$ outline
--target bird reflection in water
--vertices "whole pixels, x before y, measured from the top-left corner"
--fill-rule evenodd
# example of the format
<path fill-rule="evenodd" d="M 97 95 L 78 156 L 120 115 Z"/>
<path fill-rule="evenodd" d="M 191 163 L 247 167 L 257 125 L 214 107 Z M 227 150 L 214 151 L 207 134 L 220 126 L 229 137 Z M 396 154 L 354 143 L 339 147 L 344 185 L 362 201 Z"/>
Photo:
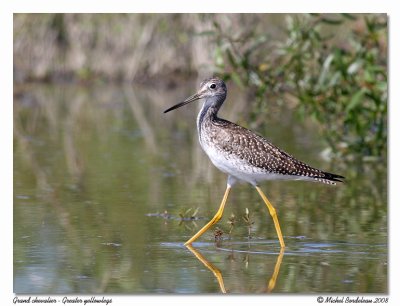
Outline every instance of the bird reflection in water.
<path fill-rule="evenodd" d="M 197 250 L 190 244 L 186 246 L 197 259 L 213 273 L 217 280 L 222 293 L 227 293 L 224 283 L 223 277 L 221 272 L 216 266 L 211 263 Z M 272 292 L 275 287 L 283 257 L 285 249 L 281 248 L 275 264 L 274 271 L 269 281 L 265 291 L 266 293 Z"/>

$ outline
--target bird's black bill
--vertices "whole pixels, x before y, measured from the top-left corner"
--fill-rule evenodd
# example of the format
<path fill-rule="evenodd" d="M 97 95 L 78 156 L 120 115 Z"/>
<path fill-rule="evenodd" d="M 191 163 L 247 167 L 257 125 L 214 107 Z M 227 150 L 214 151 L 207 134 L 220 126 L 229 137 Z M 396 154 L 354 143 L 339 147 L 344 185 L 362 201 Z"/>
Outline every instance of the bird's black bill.
<path fill-rule="evenodd" d="M 171 107 L 164 111 L 164 113 L 166 113 L 173 110 L 183 106 L 187 104 L 196 100 L 200 99 L 202 97 L 198 94 L 194 94 L 196 95 L 191 96 L 183 101 Z"/>

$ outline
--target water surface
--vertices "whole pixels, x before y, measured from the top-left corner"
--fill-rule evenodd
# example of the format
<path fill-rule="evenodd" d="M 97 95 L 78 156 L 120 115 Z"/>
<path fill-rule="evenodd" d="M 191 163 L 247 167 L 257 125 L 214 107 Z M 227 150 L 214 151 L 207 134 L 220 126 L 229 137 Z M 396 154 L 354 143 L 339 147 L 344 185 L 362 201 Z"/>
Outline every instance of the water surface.
<path fill-rule="evenodd" d="M 347 176 L 346 184 L 335 187 L 307 182 L 269 182 L 260 185 L 277 210 L 287 248 L 281 252 L 272 220 L 254 188 L 246 184 L 235 186 L 231 194 L 223 217 L 217 226 L 224 234 L 216 245 L 213 227 L 188 249 L 182 244 L 211 218 L 217 209 L 225 189 L 226 177 L 213 167 L 198 145 L 195 124 L 197 106 L 191 105 L 167 114 L 162 114 L 163 110 L 193 93 L 197 83 L 189 82 L 172 89 L 158 87 L 50 85 L 31 85 L 14 89 L 14 291 L 18 293 L 38 294 L 97 293 L 219 293 L 223 291 L 238 293 L 387 293 L 387 196 L 386 165 L 381 163 L 328 163 L 318 154 L 325 148 L 314 122 L 299 122 L 293 114 L 290 105 L 271 105 L 265 118 L 269 130 L 261 132 L 279 146 L 311 165 Z M 230 94 L 220 116 L 247 125 L 248 101 L 245 94 L 229 84 Z M 247 207 L 250 213 L 251 226 L 242 219 Z M 233 214 L 235 223 L 230 235 L 228 220 Z"/>

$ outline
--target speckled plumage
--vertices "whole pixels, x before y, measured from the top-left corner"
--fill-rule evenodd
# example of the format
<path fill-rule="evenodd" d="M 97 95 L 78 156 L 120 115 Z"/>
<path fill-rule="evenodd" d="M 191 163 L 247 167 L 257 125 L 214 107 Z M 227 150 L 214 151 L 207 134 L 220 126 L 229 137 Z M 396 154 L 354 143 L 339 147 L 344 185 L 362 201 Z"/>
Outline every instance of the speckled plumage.
<path fill-rule="evenodd" d="M 226 120 L 222 119 L 217 116 L 218 111 L 226 97 L 226 86 L 222 80 L 215 78 L 205 80 L 201 85 L 201 88 L 205 87 L 210 84 L 214 84 L 225 91 L 225 95 L 220 95 L 213 99 L 205 101 L 197 119 L 197 125 L 200 144 L 215 166 L 224 172 L 239 180 L 246 181 L 256 186 L 260 181 L 269 180 L 285 179 L 292 180 L 309 180 L 334 185 L 340 180 L 341 176 L 322 171 L 312 167 L 300 161 L 277 147 L 261 136 L 245 128 Z"/>
<path fill-rule="evenodd" d="M 189 245 L 197 239 L 221 218 L 231 188 L 238 180 L 248 182 L 254 186 L 266 205 L 274 222 L 281 248 L 285 246 L 276 211 L 258 185 L 260 181 L 281 179 L 294 180 L 307 180 L 320 182 L 333 185 L 341 181 L 342 176 L 325 172 L 307 165 L 272 144 L 264 138 L 247 129 L 226 120 L 222 119 L 217 116 L 219 110 L 226 98 L 227 90 L 225 83 L 217 78 L 211 78 L 203 81 L 198 92 L 163 112 L 165 113 L 200 99 L 205 99 L 197 118 L 197 126 L 200 145 L 217 168 L 228 175 L 227 189 L 217 212 L 213 218 L 189 240 L 184 245 Z"/>

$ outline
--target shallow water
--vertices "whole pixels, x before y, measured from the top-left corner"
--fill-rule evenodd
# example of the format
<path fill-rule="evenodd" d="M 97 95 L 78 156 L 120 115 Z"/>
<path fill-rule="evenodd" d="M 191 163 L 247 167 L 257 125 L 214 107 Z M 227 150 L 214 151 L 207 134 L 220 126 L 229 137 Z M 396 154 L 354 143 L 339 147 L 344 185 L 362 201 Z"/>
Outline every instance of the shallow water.
<path fill-rule="evenodd" d="M 198 145 L 195 127 L 196 106 L 192 105 L 164 115 L 163 110 L 193 93 L 197 83 L 189 82 L 174 89 L 140 87 L 31 85 L 15 89 L 14 105 L 14 292 L 42 294 L 71 293 L 219 293 L 223 291 L 239 293 L 324 293 L 333 292 L 356 293 L 387 293 L 387 197 L 386 164 L 366 163 L 331 164 L 322 160 L 319 154 L 325 146 L 313 122 L 298 122 L 288 106 L 272 104 L 265 119 L 270 127 L 263 134 L 276 144 L 311 165 L 346 176 L 346 183 L 336 187 L 306 182 L 267 182 L 260 186 L 276 208 L 287 247 L 282 254 L 271 217 L 254 188 L 246 184 L 234 186 L 221 221 L 198 240 L 190 250 L 182 244 L 211 218 L 216 211 L 225 189 L 226 177 L 213 167 Z M 246 96 L 230 84 L 229 102 L 223 108 L 221 116 L 246 125 Z M 223 233 L 221 240 L 215 243 L 214 231 L 217 226 Z M 246 208 L 250 211 L 251 226 L 243 220 Z M 231 234 L 228 220 L 233 213 L 235 221 Z"/>

